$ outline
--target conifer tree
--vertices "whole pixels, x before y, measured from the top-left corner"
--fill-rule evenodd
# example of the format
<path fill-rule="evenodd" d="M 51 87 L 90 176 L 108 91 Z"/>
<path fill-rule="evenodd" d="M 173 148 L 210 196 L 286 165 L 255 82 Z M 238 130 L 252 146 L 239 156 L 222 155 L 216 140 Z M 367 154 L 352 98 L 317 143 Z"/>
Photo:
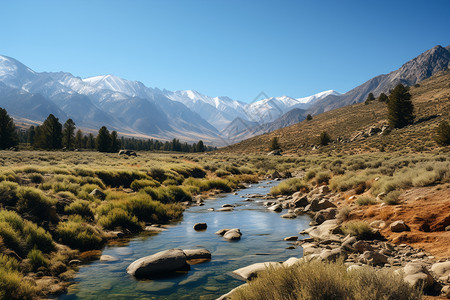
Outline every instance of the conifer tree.
<path fill-rule="evenodd" d="M 18 143 L 18 138 L 13 120 L 8 114 L 6 110 L 2 108 L 0 108 L 0 149 L 4 149 L 12 147 L 17 145 Z"/>
<path fill-rule="evenodd" d="M 388 97 L 385 93 L 381 93 L 378 98 L 378 101 L 381 102 L 388 102 Z"/>
<path fill-rule="evenodd" d="M 444 146 L 450 145 L 450 126 L 448 122 L 446 121 L 442 121 L 439 125 L 436 130 L 435 140 L 439 145 Z"/>
<path fill-rule="evenodd" d="M 202 140 L 201 140 L 197 143 L 196 148 L 196 152 L 204 152 L 206 149 Z"/>
<path fill-rule="evenodd" d="M 77 149 L 79 149 L 83 148 L 83 134 L 81 130 L 79 129 L 78 129 L 75 135 L 75 137 L 74 144 Z"/>
<path fill-rule="evenodd" d="M 270 151 L 279 150 L 281 149 L 281 147 L 278 141 L 278 137 L 275 137 L 271 140 Z"/>
<path fill-rule="evenodd" d="M 121 146 L 120 144 L 120 140 L 118 139 L 118 135 L 116 131 L 112 131 L 110 137 L 111 135 L 111 147 L 110 152 L 117 152 L 119 151 Z"/>
<path fill-rule="evenodd" d="M 408 88 L 402 85 L 403 84 L 398 84 L 393 90 L 389 96 L 388 109 L 388 121 L 390 126 L 394 128 L 401 128 L 413 123 L 415 117 L 413 113 L 414 109 L 413 105 L 411 101 L 411 96 L 408 91 Z"/>
<path fill-rule="evenodd" d="M 40 126 L 35 138 L 35 144 L 38 148 L 49 149 L 62 149 L 62 126 L 58 119 L 51 113 L 41 126 Z"/>
<path fill-rule="evenodd" d="M 312 120 L 312 117 L 309 113 L 306 118 L 307 122 L 308 121 Z"/>
<path fill-rule="evenodd" d="M 321 146 L 325 146 L 329 144 L 331 142 L 331 138 L 329 134 L 326 132 L 324 131 L 320 134 L 319 139 L 319 143 Z"/>
<path fill-rule="evenodd" d="M 112 142 L 110 134 L 108 130 L 104 125 L 103 127 L 101 127 L 96 138 L 96 149 L 100 152 L 110 152 L 111 148 Z"/>
<path fill-rule="evenodd" d="M 68 119 L 64 124 L 63 129 L 63 146 L 68 150 L 73 148 L 75 140 L 75 124 L 72 119 Z"/>

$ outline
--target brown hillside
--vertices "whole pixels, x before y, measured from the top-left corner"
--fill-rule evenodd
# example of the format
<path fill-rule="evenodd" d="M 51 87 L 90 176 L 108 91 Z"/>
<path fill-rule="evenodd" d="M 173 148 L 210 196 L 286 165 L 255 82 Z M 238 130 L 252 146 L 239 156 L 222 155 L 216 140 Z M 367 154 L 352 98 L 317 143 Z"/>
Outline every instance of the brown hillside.
<path fill-rule="evenodd" d="M 401 129 L 393 130 L 389 135 L 376 135 L 360 141 L 347 142 L 359 132 L 375 125 L 387 124 L 386 115 L 387 111 L 386 104 L 375 101 L 367 105 L 363 103 L 356 104 L 330 111 L 314 116 L 312 121 L 305 121 L 263 135 L 257 136 L 233 145 L 219 149 L 219 152 L 232 153 L 267 153 L 271 140 L 277 136 L 285 154 L 307 154 L 323 150 L 313 150 L 313 146 L 318 144 L 318 138 L 321 132 L 327 131 L 334 140 L 341 136 L 346 142 L 335 142 L 322 149 L 342 152 L 395 151 L 400 150 L 417 152 L 431 150 L 437 146 L 433 139 L 435 129 L 441 120 L 449 120 L 450 108 L 450 70 L 447 69 L 411 88 L 410 91 L 415 108 L 416 123 Z M 425 121 L 418 122 L 421 119 Z"/>

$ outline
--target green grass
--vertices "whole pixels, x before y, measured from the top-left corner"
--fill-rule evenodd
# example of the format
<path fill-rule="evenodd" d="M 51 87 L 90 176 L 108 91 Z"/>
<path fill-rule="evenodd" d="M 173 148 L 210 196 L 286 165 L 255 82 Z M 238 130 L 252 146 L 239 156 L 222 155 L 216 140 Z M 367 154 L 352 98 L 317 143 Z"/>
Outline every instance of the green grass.
<path fill-rule="evenodd" d="M 355 236 L 360 239 L 371 239 L 374 237 L 374 233 L 372 228 L 371 228 L 369 224 L 363 221 L 357 221 L 353 220 L 346 223 L 341 226 L 341 228 L 342 232 L 346 235 L 350 235 Z"/>
<path fill-rule="evenodd" d="M 60 222 L 57 227 L 56 234 L 61 240 L 65 244 L 75 249 L 78 249 L 83 251 L 100 248 L 104 243 L 103 235 L 100 230 L 82 220 L 81 217 L 77 217 L 75 216 L 68 221 Z"/>
<path fill-rule="evenodd" d="M 380 299 L 393 300 L 418 300 L 422 298 L 422 294 L 419 289 L 411 287 L 408 283 L 404 282 L 402 276 L 389 271 L 382 271 L 367 267 L 357 270 L 347 271 L 346 266 L 341 263 L 326 263 L 318 261 L 312 261 L 287 268 L 269 269 L 258 274 L 257 278 L 249 282 L 247 286 L 238 289 L 232 295 L 233 300 L 303 299 L 308 300 L 327 300 L 331 299 L 338 300 L 376 300 Z"/>
<path fill-rule="evenodd" d="M 357 205 L 364 206 L 377 204 L 377 202 L 374 198 L 367 196 L 361 196 L 357 198 L 355 202 Z"/>

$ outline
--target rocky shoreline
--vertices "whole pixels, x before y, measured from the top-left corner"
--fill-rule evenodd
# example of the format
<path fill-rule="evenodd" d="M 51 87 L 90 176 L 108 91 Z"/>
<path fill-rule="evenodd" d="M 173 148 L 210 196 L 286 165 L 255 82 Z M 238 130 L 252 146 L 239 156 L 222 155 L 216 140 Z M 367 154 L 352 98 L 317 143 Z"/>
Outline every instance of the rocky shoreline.
<path fill-rule="evenodd" d="M 268 200 L 263 204 L 271 211 L 280 212 L 284 209 L 288 209 L 288 213 L 280 216 L 284 218 L 292 218 L 305 213 L 312 216 L 311 227 L 299 233 L 299 236 L 284 237 L 284 241 L 292 241 L 293 246 L 301 246 L 303 250 L 303 257 L 299 258 L 293 257 L 284 262 L 266 262 L 254 264 L 234 271 L 233 273 L 244 280 L 251 280 L 257 277 L 258 273 L 269 268 L 287 267 L 313 260 L 320 260 L 326 262 L 342 261 L 349 270 L 360 268 L 367 266 L 377 269 L 387 269 L 403 275 L 404 281 L 415 287 L 422 288 L 425 295 L 434 296 L 439 296 L 450 299 L 450 258 L 437 259 L 423 249 L 416 249 L 404 243 L 396 244 L 389 242 L 381 235 L 380 230 L 387 227 L 386 223 L 382 220 L 373 221 L 369 224 L 370 236 L 359 236 L 344 234 L 343 227 L 345 223 L 345 213 L 340 208 L 342 201 L 340 193 L 332 193 L 327 185 L 317 187 L 308 193 L 298 192 L 292 195 L 275 198 L 270 195 L 250 195 L 249 198 L 260 198 Z M 409 230 L 408 226 L 403 221 L 399 220 L 390 224 L 389 229 L 393 232 L 400 232 Z M 241 285 L 218 299 L 229 299 L 235 290 L 240 289 Z M 300 237 L 307 234 L 311 237 L 305 238 Z"/>

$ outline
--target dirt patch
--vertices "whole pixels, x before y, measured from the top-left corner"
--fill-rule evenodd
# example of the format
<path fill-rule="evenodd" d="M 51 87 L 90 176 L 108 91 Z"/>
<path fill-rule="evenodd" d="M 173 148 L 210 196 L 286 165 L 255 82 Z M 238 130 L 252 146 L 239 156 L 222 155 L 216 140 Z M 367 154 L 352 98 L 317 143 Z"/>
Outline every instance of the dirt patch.
<path fill-rule="evenodd" d="M 446 184 L 435 187 L 431 187 L 411 188 L 400 196 L 401 204 L 390 206 L 373 205 L 368 207 L 362 207 L 352 213 L 351 219 L 362 219 L 368 222 L 381 219 L 385 221 L 387 226 L 381 230 L 382 235 L 395 244 L 405 243 L 417 248 L 421 248 L 430 253 L 438 259 L 450 257 L 450 231 L 445 231 L 445 227 L 450 226 L 450 185 Z M 388 227 L 393 221 L 402 220 L 410 227 L 410 231 L 398 232 L 399 233 L 392 232 Z"/>

